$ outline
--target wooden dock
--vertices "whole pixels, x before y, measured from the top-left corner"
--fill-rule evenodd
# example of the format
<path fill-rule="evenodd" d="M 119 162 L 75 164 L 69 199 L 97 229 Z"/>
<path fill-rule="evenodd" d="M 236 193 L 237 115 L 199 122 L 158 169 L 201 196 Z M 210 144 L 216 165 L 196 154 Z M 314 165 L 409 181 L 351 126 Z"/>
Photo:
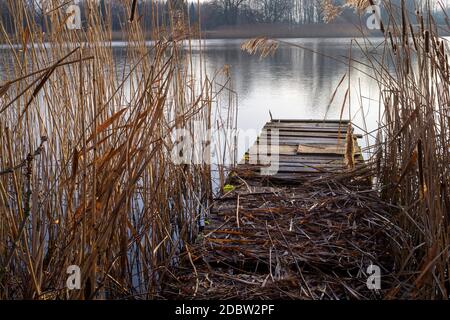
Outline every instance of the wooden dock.
<path fill-rule="evenodd" d="M 386 262 L 386 242 L 379 230 L 387 230 L 386 209 L 368 181 L 369 177 L 356 168 L 363 168 L 365 164 L 356 140 L 361 137 L 352 133 L 348 121 L 274 120 L 265 125 L 259 138 L 230 175 L 222 195 L 216 199 L 206 220 L 206 227 L 192 246 L 188 246 L 180 265 L 170 272 L 165 291 L 168 298 L 214 299 L 357 299 L 376 298 L 377 292 L 366 288 L 366 268 L 372 263 L 382 265 Z M 349 169 L 346 156 L 350 136 L 353 141 L 353 169 Z M 274 169 L 267 171 L 268 166 Z"/>
<path fill-rule="evenodd" d="M 250 175 L 255 175 L 269 176 L 270 174 L 261 174 L 261 167 L 269 165 L 275 166 L 275 171 L 271 178 L 286 181 L 293 181 L 307 177 L 311 174 L 342 171 L 346 166 L 345 154 L 346 150 L 346 140 L 349 121 L 330 120 L 326 121 L 308 120 L 273 120 L 266 124 L 256 142 L 248 151 L 238 166 L 238 170 L 248 170 Z M 361 164 L 363 160 L 361 149 L 358 144 L 357 139 L 363 136 L 353 134 L 355 165 Z"/>

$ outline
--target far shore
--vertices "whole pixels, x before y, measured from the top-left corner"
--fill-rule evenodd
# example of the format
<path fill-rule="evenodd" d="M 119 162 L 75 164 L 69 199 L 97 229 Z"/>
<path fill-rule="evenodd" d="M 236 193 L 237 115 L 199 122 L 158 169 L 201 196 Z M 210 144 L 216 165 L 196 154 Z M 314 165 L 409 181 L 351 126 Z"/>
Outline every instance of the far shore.
<path fill-rule="evenodd" d="M 296 25 L 274 24 L 255 24 L 249 25 L 227 26 L 220 27 L 212 30 L 203 30 L 201 33 L 201 39 L 247 39 L 259 37 L 276 38 L 348 38 L 371 37 L 384 37 L 380 30 L 369 30 L 366 26 L 358 27 L 352 24 L 342 23 L 335 23 L 331 24 L 318 24 Z M 111 32 L 111 41 L 125 41 L 123 32 Z M 147 31 L 146 38 L 151 41 L 151 33 Z M 450 33 L 443 32 L 440 36 L 450 36 Z M 198 33 L 192 35 L 191 38 L 198 39 Z M 3 38 L 0 38 L 0 44 L 7 44 L 2 42 Z"/>
<path fill-rule="evenodd" d="M 224 39 L 243 38 L 253 38 L 261 36 L 272 38 L 330 38 L 372 36 L 380 36 L 382 35 L 380 31 L 372 31 L 366 28 L 359 30 L 355 26 L 348 24 L 314 24 L 293 26 L 289 25 L 257 24 L 259 25 L 244 25 L 232 27 L 223 27 L 212 30 L 203 31 L 203 38 L 209 39 L 220 38 Z"/>

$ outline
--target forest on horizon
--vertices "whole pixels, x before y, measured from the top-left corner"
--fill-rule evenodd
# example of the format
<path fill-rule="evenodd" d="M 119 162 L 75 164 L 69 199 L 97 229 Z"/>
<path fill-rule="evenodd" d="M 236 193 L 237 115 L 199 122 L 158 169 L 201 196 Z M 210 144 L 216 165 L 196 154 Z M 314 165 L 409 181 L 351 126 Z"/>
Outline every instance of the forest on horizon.
<path fill-rule="evenodd" d="M 152 30 L 156 25 L 161 26 L 168 25 L 170 21 L 170 10 L 177 10 L 184 13 L 191 26 L 196 27 L 201 26 L 201 30 L 213 30 L 218 28 L 233 27 L 244 25 L 268 25 L 272 24 L 293 26 L 323 24 L 323 6 L 324 0 L 208 0 L 204 1 L 166 0 L 137 0 L 137 11 L 146 30 Z M 128 14 L 122 0 L 96 0 L 96 4 L 103 13 L 106 21 L 112 25 L 112 31 L 121 31 L 128 21 Z M 30 13 L 38 24 L 42 25 L 42 31 L 46 33 L 46 13 L 52 10 L 44 7 L 52 0 L 25 0 Z M 7 22 L 11 20 L 11 15 L 14 11 L 14 7 L 17 0 L 0 0 L 0 16 L 8 33 L 14 33 L 12 25 Z M 334 23 L 345 24 L 360 24 L 360 17 L 366 13 L 356 13 L 354 9 L 347 8 Z M 446 16 L 441 7 L 436 4 L 435 11 L 435 19 L 438 24 L 445 24 Z M 82 19 L 86 24 L 87 0 L 73 1 L 81 7 Z M 411 12 L 416 12 L 415 1 L 407 1 L 407 9 Z M 66 6 L 71 3 L 56 0 L 52 3 L 60 6 L 60 2 Z M 390 2 L 394 6 L 400 6 L 401 0 L 394 0 Z M 334 4 L 343 4 L 346 0 L 334 0 Z M 450 12 L 447 7 L 446 12 Z"/>

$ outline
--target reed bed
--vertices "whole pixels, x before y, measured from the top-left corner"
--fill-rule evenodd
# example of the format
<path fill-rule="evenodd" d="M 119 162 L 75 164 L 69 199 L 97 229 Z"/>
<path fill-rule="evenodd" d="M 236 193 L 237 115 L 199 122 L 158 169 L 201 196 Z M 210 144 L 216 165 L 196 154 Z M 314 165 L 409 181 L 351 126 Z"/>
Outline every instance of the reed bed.
<path fill-rule="evenodd" d="M 164 26 L 154 26 L 152 43 L 145 43 L 136 1 L 124 1 L 129 18 L 124 27 L 126 66 L 119 72 L 114 60 L 108 23 L 111 12 L 101 13 L 94 5 L 86 8 L 87 21 L 82 30 L 70 31 L 64 27 L 67 17 L 61 6 L 47 12 L 45 35 L 25 0 L 8 0 L 9 9 L 15 13 L 11 21 L 1 21 L 0 42 L 8 44 L 11 54 L 1 62 L 0 108 L 0 299 L 70 299 L 191 297 L 204 298 L 240 298 L 373 299 L 449 299 L 450 238 L 450 109 L 448 43 L 438 33 L 449 26 L 435 26 L 429 0 L 415 12 L 408 12 L 403 0 L 398 8 L 382 0 L 382 10 L 387 13 L 380 31 L 386 39 L 374 52 L 369 39 L 356 41 L 367 60 L 348 59 L 349 68 L 370 67 L 380 91 L 379 129 L 365 134 L 376 138 L 376 142 L 367 148 L 369 156 L 364 167 L 356 166 L 341 174 L 326 176 L 310 185 L 291 187 L 302 197 L 293 199 L 290 190 L 262 191 L 256 200 L 245 193 L 246 184 L 215 202 L 246 203 L 248 209 L 240 212 L 245 222 L 237 233 L 229 233 L 226 239 L 197 236 L 213 203 L 212 175 L 218 177 L 220 186 L 226 181 L 224 161 L 213 167 L 207 164 L 173 162 L 173 153 L 182 138 L 176 129 L 186 129 L 192 139 L 208 135 L 208 129 L 226 130 L 234 127 L 236 115 L 231 91 L 223 87 L 231 82 L 226 67 L 222 73 L 208 77 L 201 64 L 199 72 L 194 70 L 192 55 L 183 46 L 194 32 L 185 22 L 183 10 L 174 6 Z M 368 291 L 361 268 L 370 262 L 382 265 L 382 292 Z M 82 290 L 72 292 L 66 288 L 67 268 L 71 265 L 81 266 Z M 243 46 L 248 52 L 270 55 L 280 43 L 255 40 Z M 229 135 L 220 148 L 218 159 L 235 158 L 233 139 Z M 345 242 L 324 241 L 324 230 L 339 232 Z M 344 182 L 349 192 L 329 194 L 330 185 Z M 265 218 L 259 221 L 251 208 L 257 202 L 266 204 L 257 212 Z M 348 1 L 359 10 L 374 2 Z M 282 212 L 287 215 L 282 222 L 274 217 Z M 251 260 L 253 272 L 242 270 Z M 256 228 L 251 238 L 244 227 Z M 16 31 L 12 34 L 6 34 L 6 24 Z M 248 254 L 231 254 L 236 248 Z M 200 135 L 195 127 L 198 122 L 202 123 Z M 271 255 L 273 246 L 281 250 Z M 176 264 L 180 273 L 172 273 Z"/>
<path fill-rule="evenodd" d="M 196 140 L 206 137 L 209 129 L 228 130 L 235 125 L 236 112 L 231 91 L 229 73 L 223 72 L 207 76 L 202 65 L 194 67 L 192 56 L 189 50 L 190 36 L 195 31 L 187 24 L 184 11 L 176 6 L 170 8 L 170 20 L 162 26 L 155 26 L 151 43 L 145 41 L 135 1 L 123 1 L 130 19 L 124 22 L 125 67 L 120 70 L 116 64 L 110 40 L 110 7 L 103 13 L 92 1 L 86 8 L 86 21 L 81 30 L 68 30 L 65 26 L 68 16 L 59 1 L 49 1 L 53 5 L 42 22 L 36 21 L 29 1 L 7 0 L 8 8 L 14 14 L 9 21 L 0 21 L 0 43 L 7 44 L 9 55 L 1 61 L 0 96 L 0 299 L 74 299 L 157 298 L 168 267 L 176 263 L 178 252 L 195 237 L 212 198 L 212 168 L 208 163 L 176 162 L 173 157 L 181 138 L 178 129 L 185 129 L 203 153 L 206 145 Z M 66 287 L 67 267 L 77 265 L 81 270 L 81 290 L 70 290 Z M 223 160 L 234 153 L 232 139 L 220 147 L 215 176 L 225 177 Z M 16 32 L 6 34 L 6 24 Z M 199 123 L 201 129 L 194 134 L 194 126 Z"/>
<path fill-rule="evenodd" d="M 211 212 L 209 223 L 203 234 L 183 256 L 182 265 L 167 282 L 164 291 L 166 297 L 189 299 L 336 299 L 380 299 L 396 281 L 392 269 L 393 263 L 389 250 L 389 242 L 403 236 L 402 231 L 387 218 L 391 209 L 390 205 L 380 200 L 377 192 L 367 182 L 367 170 L 360 170 L 347 177 L 333 173 L 316 173 L 297 181 L 268 177 L 263 181 L 257 176 L 248 172 L 245 166 L 239 165 L 228 182 L 236 188 L 217 198 Z M 381 290 L 370 290 L 367 285 L 368 274 L 367 267 L 374 264 L 380 267 L 384 275 Z"/>
<path fill-rule="evenodd" d="M 389 1 L 383 1 L 382 4 L 389 17 L 389 21 L 383 21 L 385 41 L 380 55 L 368 55 L 376 79 L 380 87 L 380 99 L 383 111 L 377 136 L 377 142 L 372 150 L 378 189 L 383 200 L 396 205 L 398 209 L 391 212 L 392 219 L 408 236 L 397 243 L 392 243 L 397 276 L 401 280 L 386 296 L 386 298 L 431 299 L 448 299 L 450 295 L 449 267 L 450 263 L 450 193 L 450 117 L 449 108 L 450 102 L 449 87 L 448 40 L 438 37 L 442 28 L 448 31 L 450 26 L 438 26 L 434 23 L 431 8 L 434 3 L 430 1 L 422 2 L 423 7 L 416 6 L 417 12 L 408 12 L 404 0 L 399 7 L 393 7 Z M 388 64 L 393 66 L 393 71 L 387 69 Z"/>
<path fill-rule="evenodd" d="M 380 109 L 377 130 L 365 134 L 376 142 L 367 148 L 372 175 L 381 199 L 393 206 L 388 217 L 402 232 L 398 234 L 403 236 L 389 243 L 395 260 L 393 272 L 397 281 L 385 295 L 384 299 L 450 299 L 449 267 L 450 263 L 450 215 L 450 195 L 448 191 L 450 184 L 450 148 L 449 77 L 448 40 L 439 36 L 441 32 L 449 31 L 450 25 L 436 25 L 433 18 L 433 11 L 437 6 L 445 12 L 446 7 L 442 1 L 414 1 L 415 12 L 408 11 L 411 3 L 401 0 L 397 6 L 390 1 L 379 2 L 383 18 L 380 23 L 380 35 L 384 36 L 384 41 L 375 48 L 370 39 L 366 38 L 354 42 L 364 56 L 364 60 L 348 59 L 349 68 L 370 67 L 371 73 L 367 75 L 376 80 L 379 88 Z M 376 2 L 370 1 L 347 1 L 347 5 L 362 11 Z"/>
<path fill-rule="evenodd" d="M 314 184 L 296 189 L 291 186 L 288 193 L 278 189 L 250 195 L 250 202 L 243 191 L 248 184 L 246 180 L 240 191 L 233 192 L 231 200 L 225 196 L 216 202 L 231 201 L 229 219 L 213 225 L 220 227 L 212 231 L 186 254 L 185 270 L 180 269 L 180 275 L 174 277 L 175 286 L 168 284 L 169 296 L 197 297 L 315 299 L 449 299 L 450 233 L 450 152 L 449 65 L 447 40 L 438 36 L 441 30 L 449 31 L 450 25 L 439 26 L 434 23 L 431 1 L 416 3 L 416 12 L 408 12 L 405 0 L 397 7 L 390 1 L 382 1 L 380 5 L 386 17 L 380 24 L 380 34 L 385 37 L 383 42 L 375 47 L 369 38 L 351 41 L 360 49 L 364 59 L 356 60 L 350 55 L 347 61 L 334 57 L 328 57 L 340 63 L 346 63 L 350 69 L 365 70 L 362 74 L 376 80 L 379 90 L 380 109 L 377 129 L 364 134 L 376 141 L 366 148 L 367 157 L 365 166 L 353 166 L 351 148 L 346 148 L 345 158 L 349 167 L 343 173 L 324 176 Z M 350 274 L 355 269 L 363 272 L 361 262 L 368 258 L 382 266 L 382 290 L 377 293 L 368 290 L 358 274 Z M 272 54 L 280 44 L 309 49 L 295 44 L 258 37 L 243 44 L 242 49 L 252 54 L 258 53 L 263 57 Z M 326 194 L 332 188 L 320 187 L 320 182 L 328 185 L 345 181 L 344 186 L 355 179 L 372 183 L 373 188 L 349 190 L 343 194 Z M 322 237 L 329 230 L 339 230 L 350 246 L 324 241 Z M 362 13 L 374 1 L 349 1 L 346 5 Z M 353 207 L 359 219 L 353 232 L 349 219 L 354 216 L 348 212 L 340 218 L 341 208 L 348 211 Z M 350 104 L 350 76 L 344 103 L 343 108 Z M 334 7 L 327 19 L 338 16 L 343 8 Z M 236 224 L 238 210 L 244 222 L 231 227 L 230 222 Z M 303 212 L 305 207 L 320 211 L 313 215 Z M 326 212 L 320 212 L 321 203 L 329 204 Z M 234 209 L 247 201 L 247 209 Z M 328 210 L 333 211 L 333 217 L 327 217 Z M 292 190 L 298 191 L 298 198 L 293 195 Z M 329 7 L 333 1 L 324 1 Z M 223 212 L 215 219 L 222 219 Z M 286 253 L 281 259 L 279 252 Z M 339 206 L 340 199 L 346 203 Z M 350 118 L 353 113 L 349 105 Z M 252 205 L 263 204 L 263 208 Z"/>

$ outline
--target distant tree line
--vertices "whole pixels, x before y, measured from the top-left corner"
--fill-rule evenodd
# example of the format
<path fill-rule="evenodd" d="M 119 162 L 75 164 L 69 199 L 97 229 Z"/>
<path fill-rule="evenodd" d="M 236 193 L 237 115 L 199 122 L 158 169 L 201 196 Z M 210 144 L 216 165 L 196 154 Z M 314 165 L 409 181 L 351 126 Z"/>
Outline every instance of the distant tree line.
<path fill-rule="evenodd" d="M 185 18 L 192 26 L 200 23 L 203 29 L 212 29 L 223 26 L 231 26 L 262 23 L 275 24 L 281 23 L 295 25 L 323 23 L 322 0 L 213 0 L 202 2 L 194 0 L 137 0 L 137 10 L 140 22 L 144 25 L 146 30 L 150 30 L 156 26 L 162 26 L 170 24 L 170 11 L 177 10 L 183 12 Z M 7 32 L 13 32 L 10 21 L 14 13 L 17 17 L 14 7 L 20 1 L 26 1 L 29 15 L 42 25 L 43 32 L 47 31 L 48 21 L 44 4 L 49 2 L 58 3 L 67 3 L 67 1 L 59 0 L 0 0 L 0 19 Z M 109 24 L 113 31 L 121 31 L 128 21 L 127 3 L 129 8 L 131 0 L 95 0 L 95 4 L 104 17 L 104 23 Z M 343 12 L 339 19 L 346 22 L 356 22 L 360 19 L 351 8 Z M 79 0 L 82 14 L 82 21 L 86 24 L 87 0 Z M 439 7 L 436 13 L 436 22 L 445 23 L 445 15 Z M 406 3 L 410 12 L 415 12 L 415 1 L 409 0 Z M 391 5 L 400 6 L 401 0 L 392 0 Z M 335 4 L 343 4 L 346 0 L 335 0 Z"/>

